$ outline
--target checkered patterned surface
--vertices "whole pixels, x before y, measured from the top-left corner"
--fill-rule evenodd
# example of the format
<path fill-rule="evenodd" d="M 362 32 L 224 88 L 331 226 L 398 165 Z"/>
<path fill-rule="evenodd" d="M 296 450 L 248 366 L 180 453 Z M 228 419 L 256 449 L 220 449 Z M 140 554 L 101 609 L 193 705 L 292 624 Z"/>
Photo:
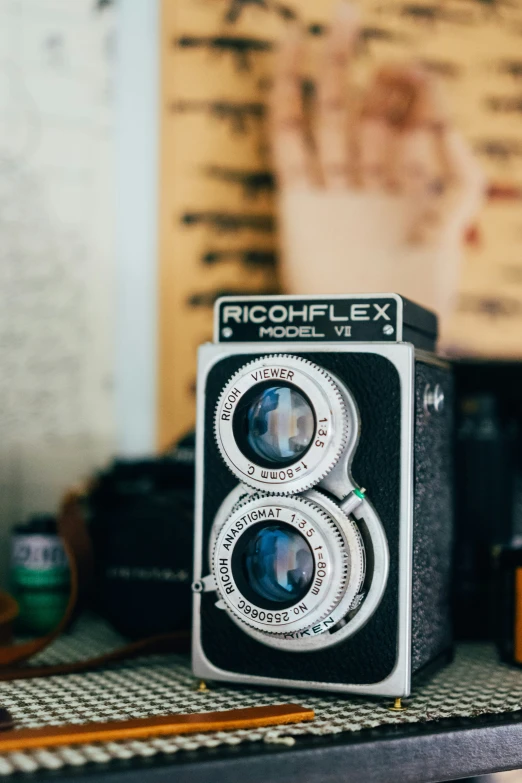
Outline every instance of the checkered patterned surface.
<path fill-rule="evenodd" d="M 127 662 L 103 671 L 87 674 L 0 683 L 0 703 L 10 711 L 18 727 L 33 727 L 178 713 L 201 712 L 296 701 L 315 710 L 317 719 L 310 724 L 160 738 L 154 740 L 104 743 L 11 754 L 0 756 L 0 775 L 7 776 L 15 772 L 75 766 L 204 748 L 258 741 L 292 745 L 298 735 L 324 735 L 390 724 L 434 721 L 442 718 L 514 711 L 522 708 L 522 671 L 499 663 L 493 649 L 486 645 L 465 645 L 459 649 L 455 661 L 418 689 L 407 703 L 409 708 L 403 712 L 389 712 L 389 702 L 296 692 L 258 691 L 252 688 L 230 689 L 225 685 L 214 685 L 206 692 L 196 691 L 188 660 L 179 656 L 159 656 Z M 88 657 L 112 648 L 121 643 L 121 638 L 99 621 L 83 619 L 75 628 L 73 633 L 66 635 L 36 659 L 35 663 L 54 663 Z"/>

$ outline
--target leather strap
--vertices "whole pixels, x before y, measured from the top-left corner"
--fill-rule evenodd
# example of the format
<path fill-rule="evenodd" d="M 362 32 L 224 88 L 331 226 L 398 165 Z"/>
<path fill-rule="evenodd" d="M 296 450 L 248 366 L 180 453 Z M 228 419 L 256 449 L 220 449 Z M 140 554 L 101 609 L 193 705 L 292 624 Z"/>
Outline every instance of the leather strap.
<path fill-rule="evenodd" d="M 102 655 L 76 662 L 54 665 L 17 667 L 4 669 L 0 667 L 0 681 L 5 681 L 71 674 L 77 674 L 124 660 L 145 655 L 173 653 L 186 653 L 190 651 L 191 636 L 187 630 L 148 638 L 134 642 Z"/>
<path fill-rule="evenodd" d="M 140 739 L 164 735 L 174 735 L 236 729 L 247 729 L 275 725 L 281 725 L 314 720 L 314 712 L 299 705 L 290 703 L 265 707 L 256 707 L 215 712 L 162 716 L 101 723 L 89 723 L 78 725 L 67 725 L 8 731 L 0 734 L 0 753 L 56 746 L 121 740 Z"/>
<path fill-rule="evenodd" d="M 70 564 L 70 594 L 66 611 L 57 626 L 49 633 L 25 643 L 12 645 L 8 643 L 13 621 L 17 613 L 16 602 L 4 592 L 0 597 L 0 627 L 4 629 L 6 639 L 0 638 L 4 646 L 0 646 L 0 681 L 30 678 L 82 672 L 128 658 L 151 653 L 186 652 L 190 649 L 190 634 L 186 632 L 177 632 L 152 637 L 132 643 L 109 653 L 86 660 L 68 664 L 34 667 L 19 666 L 54 641 L 68 624 L 76 608 L 87 601 L 92 590 L 94 569 L 91 543 L 84 520 L 82 507 L 86 489 L 78 489 L 70 492 L 63 499 L 57 525 Z"/>
<path fill-rule="evenodd" d="M 0 591 L 0 644 L 5 645 L 10 644 L 13 636 L 13 623 L 18 615 L 19 609 L 17 602 L 7 593 Z"/>

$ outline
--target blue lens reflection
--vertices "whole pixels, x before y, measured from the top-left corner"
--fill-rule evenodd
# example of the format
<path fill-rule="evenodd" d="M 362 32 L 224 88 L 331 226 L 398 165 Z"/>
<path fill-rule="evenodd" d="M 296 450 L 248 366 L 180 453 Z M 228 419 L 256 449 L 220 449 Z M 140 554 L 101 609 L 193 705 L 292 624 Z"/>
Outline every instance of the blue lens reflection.
<path fill-rule="evenodd" d="M 307 592 L 313 578 L 314 568 L 312 552 L 303 536 L 287 526 L 273 525 L 262 528 L 249 543 L 244 556 L 245 569 L 250 587 L 263 599 L 280 603 L 300 600 Z"/>
<path fill-rule="evenodd" d="M 315 424 L 312 410 L 306 399 L 296 390 L 286 386 L 265 388 L 250 406 L 247 414 L 248 432 L 248 443 L 257 455 L 271 462 L 281 464 L 298 458 L 308 447 L 313 437 Z"/>

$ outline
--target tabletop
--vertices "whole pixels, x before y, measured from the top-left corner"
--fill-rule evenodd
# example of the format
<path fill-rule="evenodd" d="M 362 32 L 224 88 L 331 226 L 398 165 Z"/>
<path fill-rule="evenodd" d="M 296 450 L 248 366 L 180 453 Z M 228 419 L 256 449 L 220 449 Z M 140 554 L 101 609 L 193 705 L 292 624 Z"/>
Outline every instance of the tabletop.
<path fill-rule="evenodd" d="M 416 685 L 402 712 L 390 711 L 390 700 L 228 685 L 209 682 L 207 691 L 198 690 L 187 657 L 170 655 L 142 658 L 87 673 L 0 683 L 0 704 L 9 710 L 18 728 L 115 720 L 175 713 L 190 713 L 297 702 L 315 711 L 315 720 L 309 723 L 70 746 L 0 755 L 0 775 L 62 781 L 83 778 L 110 783 L 161 783 L 173 777 L 180 783 L 220 779 L 220 783 L 245 778 L 251 783 L 303 781 L 390 782 L 391 771 L 404 782 L 427 783 L 522 767 L 522 670 L 499 662 L 494 648 L 486 644 L 458 645 L 454 661 Z M 118 645 L 122 639 L 104 624 L 86 617 L 37 659 L 42 664 L 89 657 Z"/>

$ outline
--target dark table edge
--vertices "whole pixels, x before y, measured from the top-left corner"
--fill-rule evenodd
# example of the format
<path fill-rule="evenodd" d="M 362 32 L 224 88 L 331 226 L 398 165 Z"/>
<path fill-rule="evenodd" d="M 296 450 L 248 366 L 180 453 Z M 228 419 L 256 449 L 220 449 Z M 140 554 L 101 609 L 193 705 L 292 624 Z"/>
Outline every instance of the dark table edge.
<path fill-rule="evenodd" d="M 230 747 L 192 751 L 179 751 L 174 755 L 88 765 L 84 767 L 16 774 L 15 778 L 64 783 L 138 783 L 207 783 L 212 780 L 221 783 L 353 783 L 388 783 L 397 779 L 401 783 L 431 783 L 514 769 L 522 767 L 522 711 L 495 716 L 480 716 L 470 719 L 453 719 L 427 723 L 388 727 L 316 738 L 302 738 L 291 748 L 257 742 Z"/>

